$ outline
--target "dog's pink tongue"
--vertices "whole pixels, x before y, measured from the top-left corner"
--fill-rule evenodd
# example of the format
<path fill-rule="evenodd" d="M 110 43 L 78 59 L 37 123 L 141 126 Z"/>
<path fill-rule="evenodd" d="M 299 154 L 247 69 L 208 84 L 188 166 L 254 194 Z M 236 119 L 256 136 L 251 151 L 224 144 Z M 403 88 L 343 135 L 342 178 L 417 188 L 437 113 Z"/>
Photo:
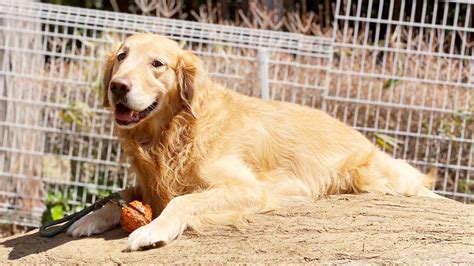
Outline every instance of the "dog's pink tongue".
<path fill-rule="evenodd" d="M 119 104 L 116 106 L 115 113 L 115 118 L 118 120 L 124 121 L 128 121 L 132 120 L 133 111 L 127 107 L 121 104 Z"/>

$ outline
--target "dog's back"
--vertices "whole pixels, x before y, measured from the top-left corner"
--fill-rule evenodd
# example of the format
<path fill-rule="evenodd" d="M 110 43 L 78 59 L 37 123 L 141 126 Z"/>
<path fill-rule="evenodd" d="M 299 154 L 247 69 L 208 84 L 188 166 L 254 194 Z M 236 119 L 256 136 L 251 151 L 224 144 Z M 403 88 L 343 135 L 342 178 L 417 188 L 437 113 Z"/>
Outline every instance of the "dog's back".
<path fill-rule="evenodd" d="M 211 158 L 217 158 L 230 153 L 242 159 L 262 182 L 274 193 L 292 196 L 309 196 L 313 198 L 328 194 L 343 193 L 376 192 L 404 195 L 417 195 L 439 197 L 425 188 L 431 179 L 402 160 L 397 160 L 382 152 L 360 133 L 354 129 L 320 111 L 290 103 L 263 100 L 249 97 L 217 87 L 207 92 L 203 107 L 209 109 L 206 114 L 198 119 L 199 123 L 208 125 L 209 121 L 213 121 L 218 132 L 208 151 Z M 201 134 L 212 135 L 210 128 L 198 130 Z"/>

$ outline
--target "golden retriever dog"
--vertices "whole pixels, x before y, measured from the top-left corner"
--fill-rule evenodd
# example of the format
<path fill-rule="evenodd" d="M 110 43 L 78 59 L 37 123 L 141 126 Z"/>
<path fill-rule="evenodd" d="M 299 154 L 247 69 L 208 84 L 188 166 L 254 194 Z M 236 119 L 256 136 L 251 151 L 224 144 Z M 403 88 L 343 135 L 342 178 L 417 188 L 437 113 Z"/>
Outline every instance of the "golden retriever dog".
<path fill-rule="evenodd" d="M 130 158 L 132 170 L 137 174 L 137 186 L 120 192 L 126 200 L 139 199 L 152 206 L 154 221 L 136 230 L 128 238 L 128 250 L 133 251 L 167 244 L 181 235 L 187 227 L 202 232 L 207 226 L 236 224 L 248 215 L 267 211 L 296 201 L 316 199 L 325 195 L 344 193 L 376 193 L 413 196 L 439 197 L 426 187 L 431 181 L 428 175 L 423 174 L 403 160 L 397 160 L 382 152 L 360 133 L 354 129 L 320 111 L 290 103 L 253 98 L 228 90 L 213 82 L 205 71 L 201 60 L 190 52 L 184 50 L 175 42 L 162 36 L 150 34 L 137 34 L 128 38 L 109 53 L 106 60 L 104 105 L 113 109 L 118 133 L 125 152 Z M 75 237 L 97 234 L 118 226 L 120 218 L 120 208 L 112 203 L 79 220 L 67 232 Z"/>

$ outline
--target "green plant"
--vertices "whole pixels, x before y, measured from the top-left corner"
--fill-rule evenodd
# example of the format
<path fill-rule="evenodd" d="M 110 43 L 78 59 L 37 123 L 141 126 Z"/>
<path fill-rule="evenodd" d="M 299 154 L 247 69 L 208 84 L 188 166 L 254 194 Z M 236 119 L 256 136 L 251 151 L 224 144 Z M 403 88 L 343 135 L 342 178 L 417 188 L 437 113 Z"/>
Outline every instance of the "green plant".
<path fill-rule="evenodd" d="M 457 188 L 457 192 L 462 193 L 473 194 L 474 192 L 474 180 L 461 179 L 458 181 Z"/>
<path fill-rule="evenodd" d="M 93 114 L 93 113 L 90 108 L 87 104 L 79 100 L 73 100 L 68 103 L 68 108 L 61 111 L 60 114 L 61 119 L 66 123 L 71 124 L 75 121 L 76 123 L 79 127 L 83 127 L 90 124 L 91 118 Z"/>
<path fill-rule="evenodd" d="M 403 144 L 403 141 L 397 139 L 388 135 L 381 133 L 374 133 L 373 136 L 375 137 L 376 141 L 377 144 L 382 148 L 383 148 L 388 151 L 393 151 L 393 148 L 398 147 L 398 145 Z"/>
<path fill-rule="evenodd" d="M 69 189 L 64 188 L 63 190 L 56 190 L 50 189 L 48 192 L 45 204 L 47 209 L 43 212 L 42 219 L 42 223 L 44 223 L 60 219 L 66 216 L 82 210 L 84 208 L 89 205 L 85 203 L 75 204 L 71 204 L 72 200 L 72 196 L 74 192 L 72 187 L 67 188 Z M 101 198 L 103 198 L 109 195 L 111 191 L 110 189 L 99 189 L 95 187 L 87 188 L 87 198 L 94 196 Z M 76 195 L 77 194 L 81 195 L 85 188 L 83 187 L 77 187 Z M 65 190 L 68 193 L 64 193 Z"/>
<path fill-rule="evenodd" d="M 83 208 L 83 205 L 80 205 L 76 208 L 72 208 L 68 202 L 71 198 L 70 193 L 67 193 L 68 197 L 60 190 L 49 190 L 47 195 L 46 202 L 46 209 L 43 214 L 42 219 L 42 223 L 44 223 L 60 219 L 67 215 L 74 213 L 76 209 L 80 209 Z"/>

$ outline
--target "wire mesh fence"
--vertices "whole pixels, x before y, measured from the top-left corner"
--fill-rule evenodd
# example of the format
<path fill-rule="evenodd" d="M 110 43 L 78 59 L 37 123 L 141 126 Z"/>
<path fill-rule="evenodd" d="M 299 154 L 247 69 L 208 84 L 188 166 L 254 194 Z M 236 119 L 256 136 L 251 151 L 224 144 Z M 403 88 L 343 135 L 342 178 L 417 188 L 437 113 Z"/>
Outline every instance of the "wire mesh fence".
<path fill-rule="evenodd" d="M 113 134 L 114 125 L 109 113 L 101 107 L 101 64 L 104 54 L 112 44 L 122 41 L 126 36 L 135 32 L 152 32 L 165 35 L 179 42 L 185 49 L 189 49 L 202 58 L 208 70 L 217 81 L 232 89 L 249 95 L 296 102 L 314 107 L 319 107 L 325 90 L 332 52 L 331 40 L 326 38 L 307 37 L 293 34 L 239 28 L 90 10 L 35 3 L 15 2 L 1 2 L 2 32 L 0 42 L 2 49 L 2 61 L 0 93 L 0 105 L 2 109 L 2 117 L 0 121 L 0 200 L 0 211 L 3 222 L 13 221 L 28 225 L 38 225 L 45 207 L 43 202 L 64 202 L 54 212 L 75 211 L 74 206 L 81 208 L 107 192 L 119 190 L 133 183 L 134 177 L 129 174 L 126 159 L 122 156 L 119 144 Z"/>
<path fill-rule="evenodd" d="M 409 161 L 424 171 L 436 168 L 440 177 L 434 188 L 435 192 L 467 202 L 473 201 L 473 102 L 472 93 L 474 77 L 472 28 L 446 19 L 441 24 L 431 23 L 428 15 L 418 22 L 409 17 L 372 11 L 383 9 L 384 1 L 368 1 L 369 7 L 362 10 L 362 1 L 337 1 L 334 36 L 327 38 L 141 16 L 19 1 L 3 1 L 0 5 L 0 60 L 0 222 L 37 226 L 46 207 L 59 215 L 81 208 L 109 191 L 116 191 L 134 183 L 134 175 L 128 171 L 128 164 L 113 133 L 114 125 L 109 112 L 101 107 L 101 77 L 103 56 L 110 46 L 135 32 L 151 32 L 166 35 L 201 57 L 215 80 L 234 90 L 253 96 L 293 102 L 316 108 L 321 108 L 360 130 L 389 153 Z M 429 8 L 470 16 L 472 4 L 441 2 L 435 6 L 423 4 L 422 11 L 431 14 Z"/>
<path fill-rule="evenodd" d="M 335 14 L 334 47 L 335 52 L 328 94 L 325 98 L 328 108 L 328 112 L 360 130 L 394 156 L 405 159 L 425 172 L 437 170 L 438 180 L 432 187 L 437 193 L 466 202 L 473 202 L 474 182 L 473 162 L 474 150 L 474 101 L 473 97 L 474 79 L 473 70 L 474 52 L 474 3 L 467 1 L 337 1 Z"/>

